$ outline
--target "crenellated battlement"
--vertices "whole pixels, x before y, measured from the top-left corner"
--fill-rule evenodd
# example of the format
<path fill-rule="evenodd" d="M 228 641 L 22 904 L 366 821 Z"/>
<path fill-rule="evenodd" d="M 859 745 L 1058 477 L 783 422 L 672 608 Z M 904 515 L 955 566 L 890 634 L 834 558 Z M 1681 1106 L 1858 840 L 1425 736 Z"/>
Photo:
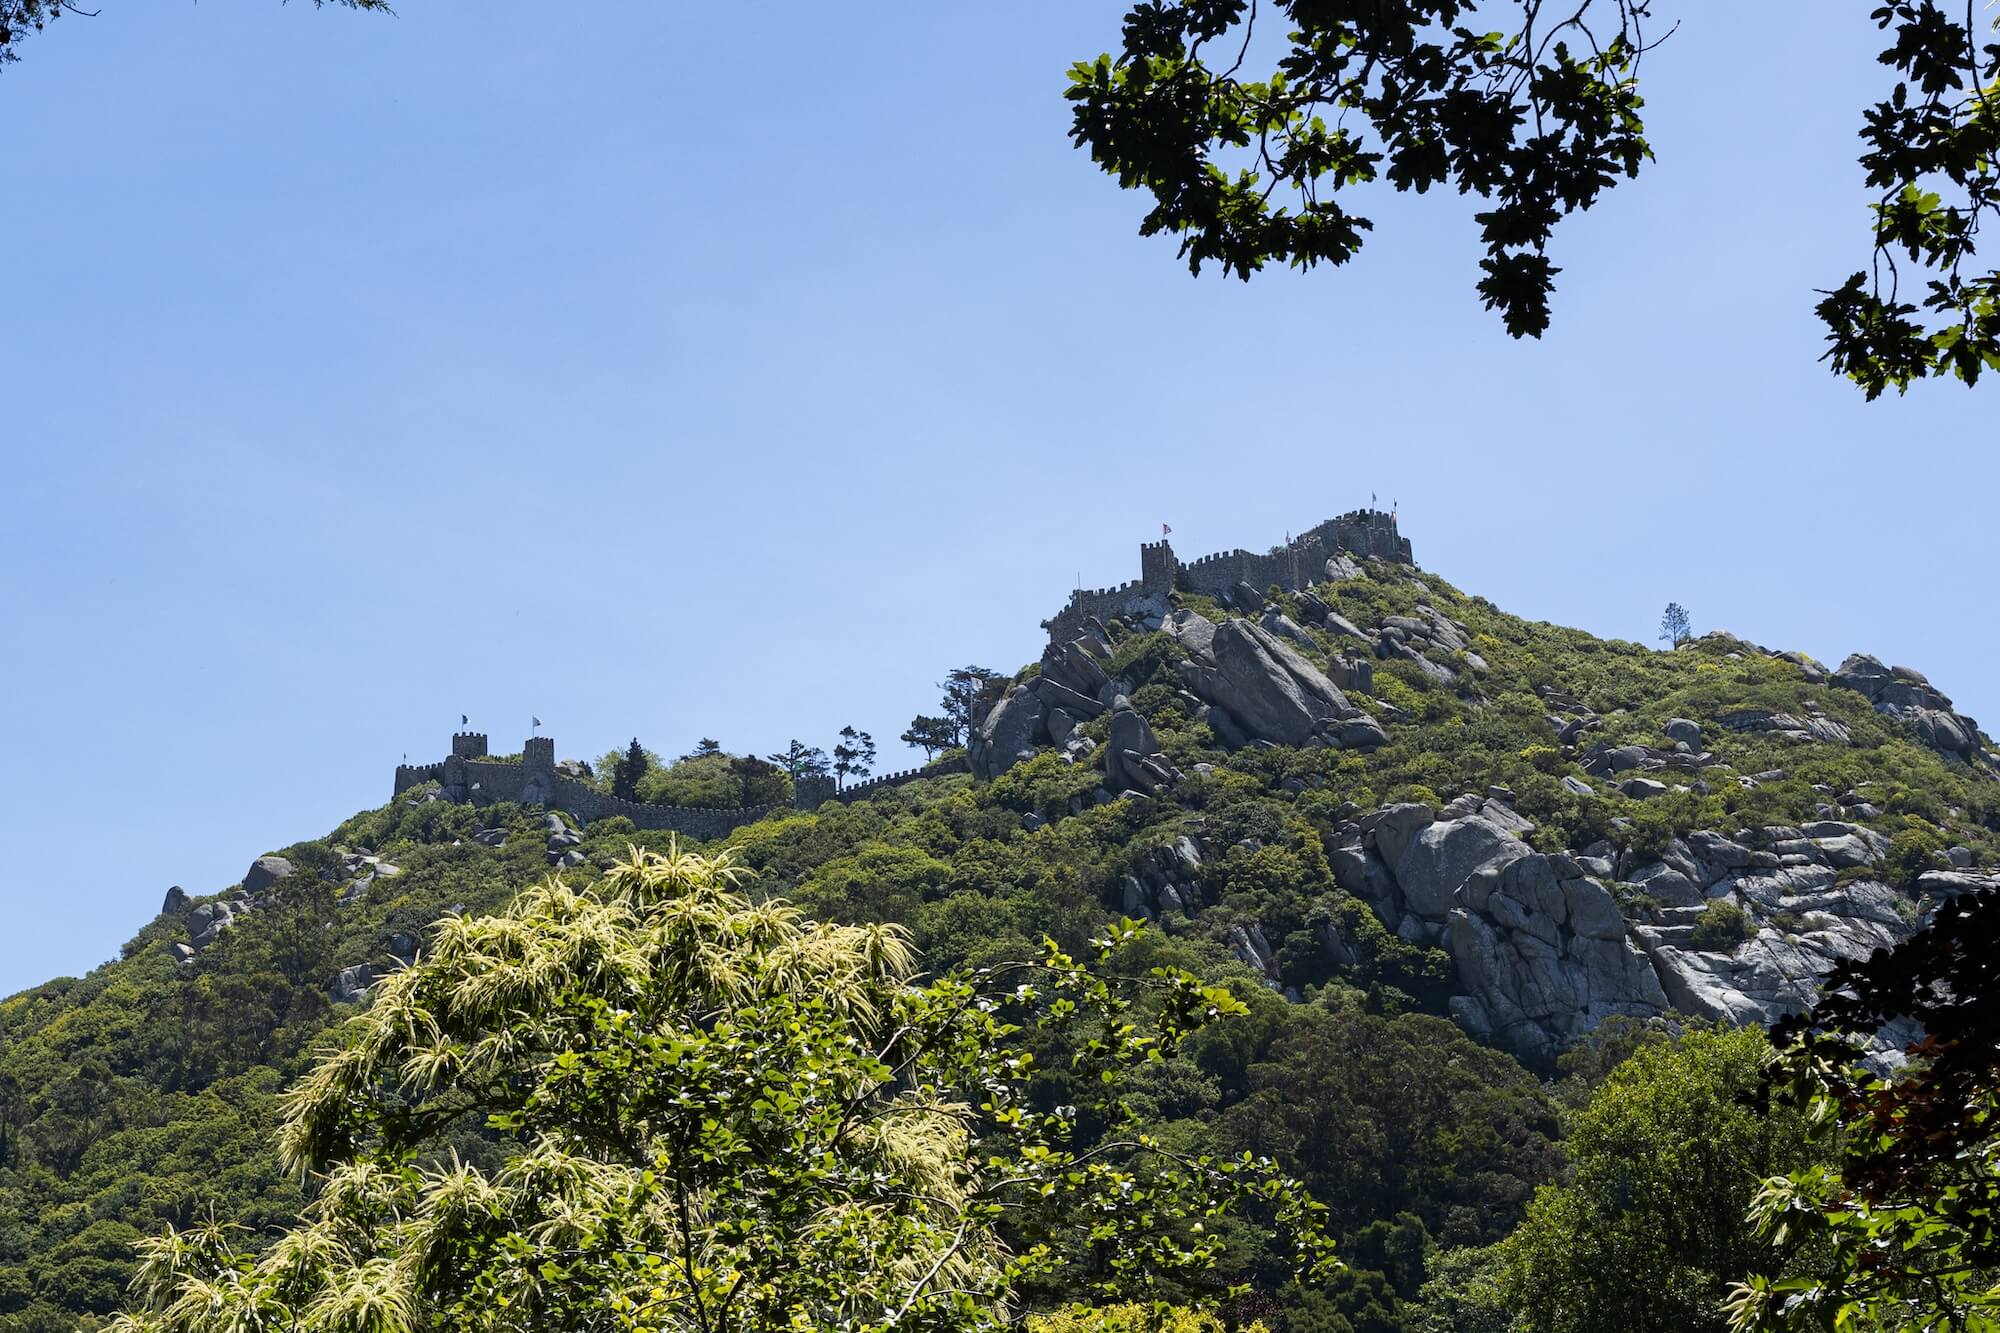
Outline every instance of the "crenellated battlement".
<path fill-rule="evenodd" d="M 1189 561 L 1178 560 L 1168 539 L 1140 543 L 1141 579 L 1112 587 L 1074 591 L 1064 609 L 1044 624 L 1056 642 L 1075 636 L 1090 617 L 1106 618 L 1142 608 L 1151 613 L 1164 614 L 1167 596 L 1175 588 L 1216 597 L 1245 582 L 1260 592 L 1272 584 L 1293 591 L 1326 578 L 1326 563 L 1335 553 L 1408 565 L 1414 563 L 1410 542 L 1400 534 L 1395 513 L 1372 508 L 1355 510 L 1323 522 L 1262 555 L 1239 548 L 1206 554 Z"/>
<path fill-rule="evenodd" d="M 768 805 L 715 809 L 674 806 L 622 799 L 557 769 L 553 737 L 532 736 L 525 741 L 519 761 L 488 758 L 486 735 L 466 732 L 454 735 L 449 759 L 426 765 L 398 764 L 394 778 L 394 795 L 428 782 L 438 782 L 445 800 L 476 805 L 513 802 L 560 810 L 585 823 L 613 816 L 626 816 L 640 829 L 673 831 L 700 839 L 716 839 L 781 807 Z M 792 808 L 812 811 L 829 800 L 844 803 L 914 780 L 970 771 L 963 754 L 949 761 L 884 775 L 840 789 L 831 776 L 805 776 L 796 781 Z"/>

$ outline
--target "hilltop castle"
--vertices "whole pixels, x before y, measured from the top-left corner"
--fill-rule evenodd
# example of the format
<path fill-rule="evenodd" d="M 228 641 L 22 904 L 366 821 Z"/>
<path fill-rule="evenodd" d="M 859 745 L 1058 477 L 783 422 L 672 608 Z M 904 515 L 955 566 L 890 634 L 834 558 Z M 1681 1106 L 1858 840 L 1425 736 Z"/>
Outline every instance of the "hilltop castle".
<path fill-rule="evenodd" d="M 781 807 L 769 805 L 715 809 L 673 806 L 622 799 L 579 779 L 587 771 L 557 764 L 552 737 L 530 736 L 518 761 L 489 758 L 487 735 L 463 731 L 453 736 L 449 757 L 429 765 L 398 764 L 394 780 L 394 795 L 427 782 L 438 781 L 443 799 L 480 806 L 501 802 L 537 805 L 567 813 L 583 824 L 613 816 L 626 816 L 638 829 L 674 831 L 698 839 L 718 838 Z M 961 756 L 919 768 L 889 773 L 840 788 L 830 775 L 797 777 L 791 807 L 811 811 L 827 801 L 847 802 L 915 779 L 968 771 L 965 759 Z"/>
<path fill-rule="evenodd" d="M 1141 578 L 1113 588 L 1074 591 L 1067 606 L 1044 623 L 1053 641 L 1062 642 L 1080 633 L 1086 621 L 1135 611 L 1165 614 L 1168 593 L 1177 591 L 1221 597 L 1243 583 L 1260 592 L 1273 584 L 1292 592 L 1329 577 L 1328 562 L 1345 555 L 1413 565 L 1411 542 L 1399 535 L 1395 514 L 1366 508 L 1324 522 L 1262 555 L 1241 549 L 1211 554 L 1183 564 L 1176 556 L 1167 540 L 1140 545 Z"/>

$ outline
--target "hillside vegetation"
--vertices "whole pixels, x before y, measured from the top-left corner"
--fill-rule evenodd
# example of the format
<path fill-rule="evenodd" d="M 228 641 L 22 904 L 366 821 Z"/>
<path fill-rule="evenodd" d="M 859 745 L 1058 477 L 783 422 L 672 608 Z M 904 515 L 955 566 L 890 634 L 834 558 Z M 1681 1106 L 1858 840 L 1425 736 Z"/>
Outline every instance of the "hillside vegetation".
<path fill-rule="evenodd" d="M 1134 961 L 1170 962 L 1231 986 L 1250 1008 L 1146 1071 L 1134 1094 L 1152 1134 L 1180 1148 L 1270 1154 L 1325 1204 L 1349 1271 L 1306 1292 L 1277 1284 L 1264 1233 L 1230 1232 L 1228 1272 L 1258 1289 L 1226 1313 L 1279 1329 L 1361 1333 L 1507 1326 L 1502 1290 L 1568 1309 L 1560 1236 L 1608 1206 L 1603 1161 L 1648 1118 L 1656 1077 L 1733 1088 L 1756 1061 L 1755 1039 L 1709 1035 L 1710 1020 L 1763 1021 L 1799 1000 L 1764 983 L 1911 933 L 1938 901 L 2000 865 L 2000 795 L 1981 738 L 1953 751 L 1948 707 L 1890 708 L 1814 663 L 1715 634 L 1667 652 L 1514 617 L 1410 568 L 1367 562 L 1353 576 L 1229 609 L 1201 597 L 1100 627 L 1084 650 L 1105 682 L 1095 715 L 1037 718 L 997 760 L 990 721 L 975 775 L 917 780 L 850 804 L 773 813 L 725 840 L 762 894 L 832 921 L 905 925 L 926 972 L 1036 956 L 1045 937 L 1074 953 L 1120 917 L 1145 918 Z M 311 1186 L 279 1171 L 273 1139 L 278 1095 L 365 1000 L 368 981 L 422 951 L 440 917 L 494 913 L 550 872 L 553 835 L 582 862 L 563 874 L 579 888 L 634 846 L 664 851 L 673 840 L 614 817 L 577 830 L 541 809 L 452 804 L 423 787 L 278 853 L 289 872 L 217 898 L 172 903 L 105 967 L 0 1002 L 0 1329 L 96 1328 L 123 1304 L 139 1239 L 217 1213 L 262 1234 L 295 1218 Z M 1275 743 L 1197 692 L 1205 635 L 1193 621 L 1254 627 L 1342 685 L 1350 743 Z M 711 753 L 654 773 L 648 795 L 717 804 L 771 775 Z M 1676 1328 L 1719 1327 L 1727 1257 L 1674 1252 Z M 1760 1123 L 1731 1130 L 1771 1170 L 1797 1157 L 1795 1130 Z M 1061 646 L 1016 676 L 1015 701 L 1079 665 Z M 1523 993 L 1546 985 L 1578 988 L 1537 1008 Z M 1050 1072 L 1039 1095 L 1060 1102 L 1064 1075 Z"/>

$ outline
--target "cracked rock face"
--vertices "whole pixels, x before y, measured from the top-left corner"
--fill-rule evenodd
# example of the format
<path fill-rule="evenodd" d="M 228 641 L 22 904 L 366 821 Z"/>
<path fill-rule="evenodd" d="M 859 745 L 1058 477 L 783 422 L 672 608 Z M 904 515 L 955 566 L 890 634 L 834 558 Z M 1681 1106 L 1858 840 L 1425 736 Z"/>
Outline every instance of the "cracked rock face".
<path fill-rule="evenodd" d="M 1922 674 L 1908 667 L 1889 667 L 1865 653 L 1850 655 L 1830 676 L 1831 685 L 1856 691 L 1867 698 L 1876 711 L 1898 719 L 1910 726 L 1922 743 L 1939 752 L 1970 761 L 1980 754 L 1980 733 L 1976 721 L 1954 711 L 1951 700 L 1935 688 Z"/>
<path fill-rule="evenodd" d="M 1608 886 L 1577 857 L 1536 852 L 1520 839 L 1517 825 L 1475 808 L 1469 799 L 1438 814 L 1418 804 L 1386 807 L 1358 818 L 1329 857 L 1338 881 L 1402 938 L 1442 947 L 1455 962 L 1460 992 L 1449 1002 L 1453 1016 L 1468 1032 L 1542 1062 L 1613 1014 L 1647 1018 L 1668 1013 L 1767 1024 L 1812 1003 L 1819 978 L 1841 960 L 1864 958 L 1915 933 L 1929 905 L 1953 893 L 2000 886 L 2000 876 L 1955 870 L 1924 875 L 1919 898 L 1867 879 L 1839 882 L 1840 869 L 1874 862 L 1887 850 L 1880 832 L 1828 820 L 1805 827 L 1746 830 L 1735 839 L 1710 830 L 1672 841 L 1661 860 L 1633 868 L 1625 875 L 1653 901 L 1644 921 L 1628 921 Z M 1696 948 L 1696 924 L 1716 899 L 1740 905 L 1755 934 L 1726 948 Z M 1591 867 L 1609 875 L 1611 862 L 1589 857 Z"/>
<path fill-rule="evenodd" d="M 1189 689 L 1202 701 L 1225 712 L 1246 737 L 1292 746 L 1314 745 L 1366 749 L 1383 744 L 1387 738 L 1379 723 L 1351 703 L 1334 682 L 1283 638 L 1253 621 L 1234 618 L 1218 626 L 1184 611 L 1170 618 L 1167 628 L 1191 654 L 1180 666 Z"/>

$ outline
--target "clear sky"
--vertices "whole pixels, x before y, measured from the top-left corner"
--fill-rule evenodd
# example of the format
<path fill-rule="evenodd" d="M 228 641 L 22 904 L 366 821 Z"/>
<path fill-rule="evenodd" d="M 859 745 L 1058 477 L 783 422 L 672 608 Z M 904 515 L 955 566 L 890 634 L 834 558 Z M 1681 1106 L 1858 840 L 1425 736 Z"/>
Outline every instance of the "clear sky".
<path fill-rule="evenodd" d="M 670 754 L 705 736 L 760 752 L 857 724 L 890 743 L 952 665 L 1024 663 L 1069 588 L 1136 577 L 1136 545 L 1170 522 L 1182 553 L 1268 544 L 1381 493 L 1426 567 L 1514 612 L 1649 642 L 1670 597 L 1712 627 L 1835 662 L 1856 649 L 1920 668 L 1973 715 L 1998 725 L 1994 392 L 1941 384 L 1872 405 L 1820 368 L 1813 298 L 1866 258 L 1854 129 L 1883 82 L 1864 5 L 1682 3 L 1684 26 L 1646 68 L 1657 165 L 1561 232 L 1555 331 L 1516 345 L 1478 305 L 1471 210 L 1456 198 L 1370 198 L 1379 229 L 1349 269 L 1192 281 L 1165 242 L 1138 239 L 1139 197 L 1122 194 L 1067 143 L 1062 71 L 1114 42 L 1122 5 L 1061 0 L 856 6 L 402 2 L 396 19 L 261 0 L 107 6 L 31 39 L 0 77 L 8 256 L 0 319 L 0 628 L 10 755 L 0 770 L 0 994 L 113 957 L 176 882 L 199 894 L 230 886 L 253 858 L 388 798 L 394 763 L 439 758 L 462 712 L 513 751 L 537 713 L 565 755 L 592 757 L 634 735 Z"/>

